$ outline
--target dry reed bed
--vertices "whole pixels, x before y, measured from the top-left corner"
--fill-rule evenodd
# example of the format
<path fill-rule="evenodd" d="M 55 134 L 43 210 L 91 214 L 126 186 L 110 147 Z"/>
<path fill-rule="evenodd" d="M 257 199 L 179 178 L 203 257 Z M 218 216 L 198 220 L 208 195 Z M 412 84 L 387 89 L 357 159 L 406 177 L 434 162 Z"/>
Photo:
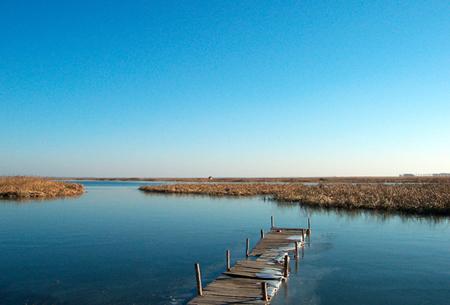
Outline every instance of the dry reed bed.
<path fill-rule="evenodd" d="M 312 206 L 353 209 L 361 208 L 366 209 L 399 211 L 423 214 L 450 215 L 450 184 L 439 183 L 435 184 L 399 184 L 395 185 L 377 184 L 351 184 L 347 183 L 333 184 L 322 184 L 311 186 L 300 184 L 268 184 L 260 183 L 230 184 L 199 183 L 195 184 L 182 184 L 140 187 L 140 190 L 147 192 L 181 194 L 198 194 L 216 196 L 248 196 L 265 195 L 279 201 L 298 202 Z"/>
<path fill-rule="evenodd" d="M 117 178 L 102 178 L 84 177 L 71 178 L 71 180 L 87 180 L 110 181 L 154 181 L 187 182 L 200 182 L 241 183 L 245 183 L 249 182 L 254 183 L 264 183 L 268 182 L 279 183 L 305 183 L 309 182 L 314 183 L 450 183 L 450 177 L 446 176 L 422 176 L 404 177 L 402 176 L 370 177 L 359 176 L 357 177 L 280 177 L 241 178 L 237 177 L 233 178 L 231 177 L 223 178 L 219 177 L 209 178 L 136 178 L 125 177 Z"/>
<path fill-rule="evenodd" d="M 85 190 L 81 184 L 53 181 L 46 178 L 34 177 L 15 176 L 13 177 L 0 177 L 0 199 L 20 199 L 43 198 L 50 198 L 81 195 Z"/>

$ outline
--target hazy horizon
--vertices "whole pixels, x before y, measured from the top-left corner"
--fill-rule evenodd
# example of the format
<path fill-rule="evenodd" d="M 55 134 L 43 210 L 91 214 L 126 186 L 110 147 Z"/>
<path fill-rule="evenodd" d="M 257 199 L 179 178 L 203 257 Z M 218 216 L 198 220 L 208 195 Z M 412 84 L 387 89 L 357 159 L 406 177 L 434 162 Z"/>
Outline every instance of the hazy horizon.
<path fill-rule="evenodd" d="M 306 179 L 323 178 L 358 178 L 358 177 L 362 178 L 369 177 L 367 178 L 388 177 L 407 177 L 411 175 L 415 177 L 422 177 L 445 176 L 450 176 L 450 173 L 441 171 L 442 172 L 430 173 L 413 173 L 409 172 L 402 173 L 395 175 L 353 175 L 331 176 L 210 176 L 212 175 L 206 176 L 122 176 L 118 175 L 112 176 L 47 176 L 45 177 L 60 178 L 90 178 L 94 179 L 99 178 L 99 179 L 110 178 L 115 179 L 119 178 L 132 179 L 168 179 L 172 178 L 177 179 L 188 179 L 192 178 L 195 179 L 200 178 L 204 179 L 205 178 L 226 179 L 233 178 L 254 179 L 266 178 L 270 179 L 285 178 L 287 179 L 292 178 Z M 33 175 L 36 176 L 41 176 L 39 175 Z"/>
<path fill-rule="evenodd" d="M 129 3 L 112 1 L 71 2 L 49 1 L 43 2 L 1 1 L 0 6 L 0 32 L 3 38 L 0 56 L 0 175 L 34 175 L 70 177 L 290 177 L 355 176 L 397 176 L 404 173 L 423 174 L 450 172 L 450 22 L 448 1 L 380 2 L 287 1 L 283 2 L 185 2 L 158 1 Z"/>

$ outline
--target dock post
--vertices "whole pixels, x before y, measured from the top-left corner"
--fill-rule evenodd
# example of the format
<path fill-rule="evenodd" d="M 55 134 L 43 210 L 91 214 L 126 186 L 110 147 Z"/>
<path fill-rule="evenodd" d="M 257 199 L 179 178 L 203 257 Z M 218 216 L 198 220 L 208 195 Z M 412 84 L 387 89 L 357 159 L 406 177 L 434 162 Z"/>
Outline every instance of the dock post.
<path fill-rule="evenodd" d="M 265 282 L 261 282 L 262 296 L 263 301 L 267 301 L 266 302 L 270 299 L 268 299 L 267 287 L 267 283 Z"/>
<path fill-rule="evenodd" d="M 261 234 L 261 239 L 265 238 L 264 237 L 264 232 L 262 228 L 260 232 Z"/>
<path fill-rule="evenodd" d="M 273 229 L 275 224 L 274 223 L 274 216 L 271 216 L 271 229 Z"/>
<path fill-rule="evenodd" d="M 289 274 L 289 256 L 287 253 L 284 258 L 284 276 L 287 280 L 287 278 Z"/>
<path fill-rule="evenodd" d="M 197 289 L 198 296 L 202 296 L 203 294 L 202 285 L 201 274 L 200 267 L 199 263 L 196 263 L 195 266 L 196 273 Z"/>
<path fill-rule="evenodd" d="M 249 257 L 250 251 L 250 242 L 248 237 L 246 240 L 246 257 Z"/>
<path fill-rule="evenodd" d="M 231 270 L 230 259 L 230 250 L 227 250 L 226 253 L 226 270 L 229 271 Z"/>
<path fill-rule="evenodd" d="M 297 261 L 298 259 L 298 253 L 299 255 L 298 246 L 298 241 L 296 241 L 295 244 L 295 249 L 294 256 Z"/>
<path fill-rule="evenodd" d="M 306 233 L 308 234 L 306 235 L 310 235 L 311 233 L 311 224 L 309 216 L 308 219 L 308 228 Z"/>

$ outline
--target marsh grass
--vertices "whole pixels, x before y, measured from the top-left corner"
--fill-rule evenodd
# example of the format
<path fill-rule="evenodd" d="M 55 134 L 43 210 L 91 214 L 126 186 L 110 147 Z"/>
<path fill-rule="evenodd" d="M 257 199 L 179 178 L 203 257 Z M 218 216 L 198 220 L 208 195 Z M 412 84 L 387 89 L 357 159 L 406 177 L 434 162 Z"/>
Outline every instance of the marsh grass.
<path fill-rule="evenodd" d="M 20 199 L 43 198 L 50 198 L 81 195 L 84 191 L 82 184 L 53 181 L 49 179 L 40 177 L 14 176 L 10 176 L 8 177 L 0 177 L 0 199 Z"/>
<path fill-rule="evenodd" d="M 109 181 L 157 181 L 191 183 L 204 183 L 208 182 L 227 183 L 450 183 L 450 176 L 415 176 L 409 177 L 399 176 L 395 177 L 391 176 L 381 177 L 372 177 L 357 176 L 353 177 L 283 177 L 239 178 L 231 178 L 233 177 L 223 178 L 219 177 L 215 178 L 135 178 L 125 178 L 127 177 L 115 178 L 74 177 L 70 180 L 86 180 Z"/>
<path fill-rule="evenodd" d="M 306 185 L 298 183 L 273 184 L 261 183 L 222 184 L 214 183 L 196 183 L 194 184 L 182 184 L 151 186 L 143 186 L 139 189 L 146 192 L 161 193 L 209 195 L 214 196 L 269 196 L 275 200 L 282 202 L 298 202 L 306 205 L 329 208 L 364 209 L 392 211 L 398 211 L 410 213 L 444 215 L 450 215 L 450 184 L 446 183 L 395 184 L 373 183 L 321 183 L 317 185 Z"/>

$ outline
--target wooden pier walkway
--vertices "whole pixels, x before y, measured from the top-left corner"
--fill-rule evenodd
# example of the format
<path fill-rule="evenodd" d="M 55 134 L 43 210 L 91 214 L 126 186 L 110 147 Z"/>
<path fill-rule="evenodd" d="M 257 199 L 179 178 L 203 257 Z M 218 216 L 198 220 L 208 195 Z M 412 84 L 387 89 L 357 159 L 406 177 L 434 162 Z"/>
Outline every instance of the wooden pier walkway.
<path fill-rule="evenodd" d="M 205 288 L 202 287 L 201 280 L 200 267 L 196 263 L 197 279 L 197 286 L 198 296 L 193 299 L 188 303 L 189 305 L 222 304 L 270 304 L 271 299 L 277 292 L 282 282 L 288 278 L 289 274 L 289 253 L 293 253 L 294 258 L 298 260 L 299 254 L 299 250 L 304 244 L 306 236 L 311 232 L 308 219 L 308 229 L 304 228 L 282 228 L 272 227 L 270 231 L 265 234 L 261 229 L 261 238 L 254 248 L 250 251 L 248 238 L 247 241 L 247 259 L 237 261 L 233 267 L 230 267 L 230 255 L 227 250 L 227 270 Z"/>

